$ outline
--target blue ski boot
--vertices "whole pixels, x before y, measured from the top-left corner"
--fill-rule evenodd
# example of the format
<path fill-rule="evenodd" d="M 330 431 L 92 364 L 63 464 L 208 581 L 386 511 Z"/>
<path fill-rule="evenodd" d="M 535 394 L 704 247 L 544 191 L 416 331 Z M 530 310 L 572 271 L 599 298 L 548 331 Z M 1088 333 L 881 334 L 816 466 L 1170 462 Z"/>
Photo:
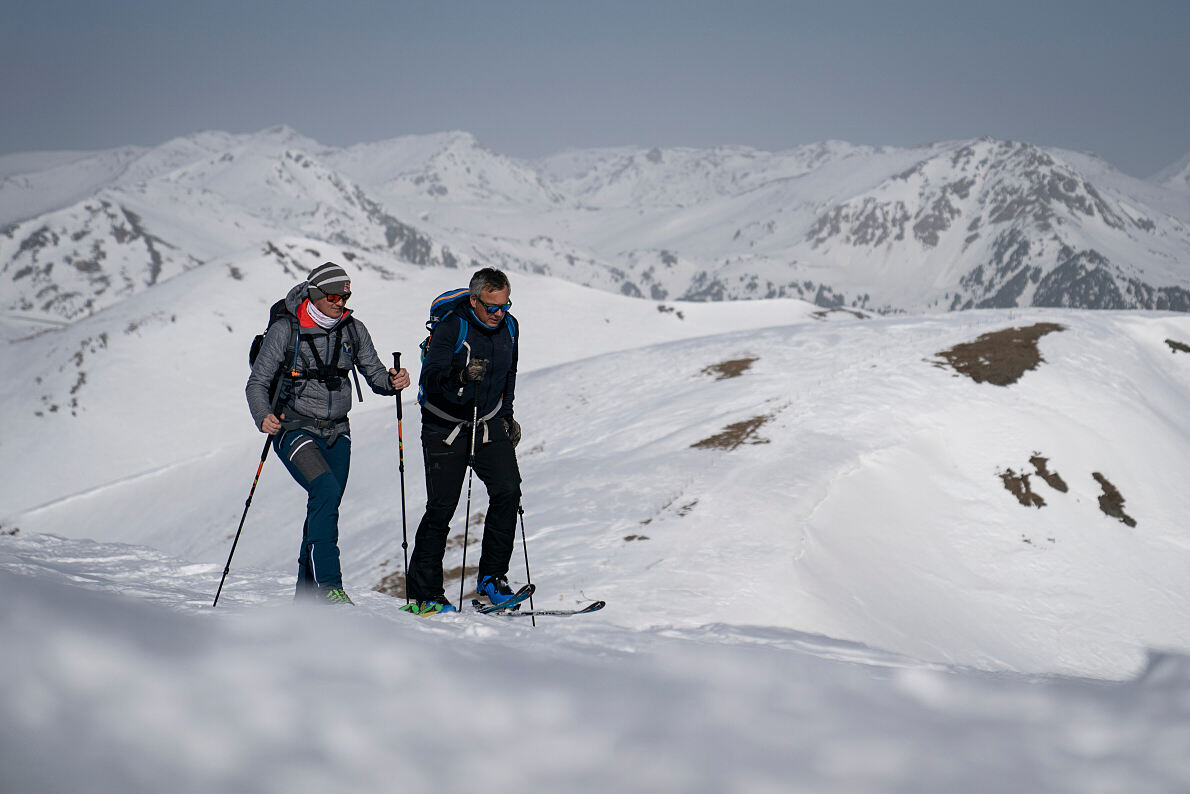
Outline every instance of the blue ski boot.
<path fill-rule="evenodd" d="M 501 575 L 488 575 L 479 577 L 477 584 L 476 591 L 479 595 L 488 598 L 492 605 L 498 606 L 512 599 L 516 594 L 511 589 L 505 576 Z"/>

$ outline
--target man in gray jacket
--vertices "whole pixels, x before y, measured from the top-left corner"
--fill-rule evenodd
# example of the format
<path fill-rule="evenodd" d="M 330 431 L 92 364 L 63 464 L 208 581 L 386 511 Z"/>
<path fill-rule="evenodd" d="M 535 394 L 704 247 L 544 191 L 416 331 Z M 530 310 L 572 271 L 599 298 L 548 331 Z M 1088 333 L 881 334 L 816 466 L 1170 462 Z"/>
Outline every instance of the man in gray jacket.
<path fill-rule="evenodd" d="M 273 322 L 263 340 L 245 389 L 253 421 L 262 432 L 273 435 L 273 447 L 293 478 L 308 492 L 307 512 L 299 558 L 297 595 L 314 595 L 331 603 L 352 604 L 343 587 L 338 540 L 338 511 L 348 477 L 351 439 L 347 415 L 352 403 L 351 375 L 357 367 L 375 393 L 390 396 L 411 385 L 408 371 L 384 368 L 366 328 L 345 306 L 351 294 L 350 278 L 340 266 L 328 261 L 312 270 L 307 280 L 292 288 L 285 299 L 289 322 Z M 269 394 L 276 373 L 282 373 L 274 397 Z"/>

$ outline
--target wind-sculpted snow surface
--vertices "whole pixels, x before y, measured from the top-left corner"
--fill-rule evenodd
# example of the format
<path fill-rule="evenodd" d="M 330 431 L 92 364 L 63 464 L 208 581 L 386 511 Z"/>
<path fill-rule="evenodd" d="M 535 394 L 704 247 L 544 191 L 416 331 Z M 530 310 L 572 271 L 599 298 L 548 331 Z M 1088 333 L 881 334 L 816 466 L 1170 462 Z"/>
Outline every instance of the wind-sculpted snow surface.
<path fill-rule="evenodd" d="M 710 624 L 697 630 L 626 630 L 593 618 L 529 627 L 475 615 L 419 620 L 398 611 L 399 601 L 361 592 L 354 610 L 278 605 L 273 575 L 241 570 L 239 605 L 212 610 L 203 604 L 214 565 L 189 565 L 139 548 L 20 536 L 0 538 L 0 629 L 12 654 L 0 679 L 0 789 L 5 791 L 238 792 L 388 791 L 458 791 L 482 787 L 531 791 L 848 792 L 1177 791 L 1189 777 L 1190 660 L 1179 654 L 1154 655 L 1138 678 L 1124 683 L 988 674 L 924 664 L 857 645 L 787 630 Z M 478 721 L 516 731 L 497 742 L 476 727 Z"/>

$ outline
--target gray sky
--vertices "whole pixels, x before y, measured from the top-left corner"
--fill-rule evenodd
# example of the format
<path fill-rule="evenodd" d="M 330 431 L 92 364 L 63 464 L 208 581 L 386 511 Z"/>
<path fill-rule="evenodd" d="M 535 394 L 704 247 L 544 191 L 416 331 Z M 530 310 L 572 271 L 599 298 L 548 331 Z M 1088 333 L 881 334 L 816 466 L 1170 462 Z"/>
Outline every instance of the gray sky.
<path fill-rule="evenodd" d="M 1190 152 L 1190 2 L 1167 0 L 1120 2 L 834 0 L 830 2 L 593 0 L 390 0 L 319 2 L 304 0 L 110 0 L 7 0 L 0 30 L 0 152 L 149 145 L 205 129 L 249 132 L 284 123 L 324 143 L 341 146 L 410 134 L 464 129 L 501 154 L 532 158 L 567 148 L 620 145 L 700 146 L 740 144 L 775 150 L 831 138 L 856 143 L 906 145 L 986 135 L 1096 153 L 1130 175 L 1147 177 Z"/>

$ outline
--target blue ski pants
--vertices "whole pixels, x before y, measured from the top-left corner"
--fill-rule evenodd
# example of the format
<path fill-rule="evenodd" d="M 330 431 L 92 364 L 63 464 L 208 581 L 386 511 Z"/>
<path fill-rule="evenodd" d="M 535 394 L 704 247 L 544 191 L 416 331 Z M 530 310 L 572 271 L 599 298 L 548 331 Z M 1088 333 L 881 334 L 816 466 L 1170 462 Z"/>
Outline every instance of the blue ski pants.
<path fill-rule="evenodd" d="M 339 506 L 348 480 L 350 460 L 350 436 L 341 434 L 332 444 L 301 429 L 279 432 L 274 439 L 274 449 L 295 480 L 307 493 L 307 510 L 298 562 L 297 590 L 342 587 L 338 533 Z"/>

